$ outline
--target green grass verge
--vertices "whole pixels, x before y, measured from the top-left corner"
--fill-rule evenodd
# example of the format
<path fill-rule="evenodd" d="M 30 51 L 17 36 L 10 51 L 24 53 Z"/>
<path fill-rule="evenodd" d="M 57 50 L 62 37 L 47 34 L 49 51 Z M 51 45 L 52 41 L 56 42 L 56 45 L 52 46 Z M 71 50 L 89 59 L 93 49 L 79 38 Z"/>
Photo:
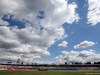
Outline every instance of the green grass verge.
<path fill-rule="evenodd" d="M 100 75 L 100 71 L 11 71 L 5 70 L 1 70 L 0 73 L 0 75 Z"/>

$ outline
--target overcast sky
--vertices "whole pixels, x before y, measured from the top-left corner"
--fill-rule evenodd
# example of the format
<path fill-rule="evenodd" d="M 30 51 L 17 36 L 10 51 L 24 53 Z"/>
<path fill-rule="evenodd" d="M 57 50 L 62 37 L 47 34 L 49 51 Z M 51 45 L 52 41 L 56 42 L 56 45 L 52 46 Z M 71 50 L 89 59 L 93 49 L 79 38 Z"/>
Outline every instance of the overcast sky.
<path fill-rule="evenodd" d="M 9 61 L 16 62 L 18 58 L 22 62 L 37 63 L 62 63 L 67 62 L 71 63 L 72 62 L 88 62 L 88 61 L 92 62 L 96 61 L 100 61 L 100 24 L 100 0 L 0 0 L 0 62 L 7 62 Z"/>

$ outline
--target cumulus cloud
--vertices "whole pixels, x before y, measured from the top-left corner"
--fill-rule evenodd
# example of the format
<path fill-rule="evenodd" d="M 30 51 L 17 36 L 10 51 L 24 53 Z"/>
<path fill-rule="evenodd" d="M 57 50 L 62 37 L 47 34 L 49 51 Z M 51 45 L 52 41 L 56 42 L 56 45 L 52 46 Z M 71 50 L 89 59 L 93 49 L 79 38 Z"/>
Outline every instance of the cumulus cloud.
<path fill-rule="evenodd" d="M 100 23 L 100 0 L 88 0 L 88 7 L 89 5 L 88 10 L 88 15 L 87 13 L 88 22 L 86 23 L 91 24 L 93 25 L 91 26 L 97 25 L 95 24 Z"/>
<path fill-rule="evenodd" d="M 89 62 L 99 61 L 100 59 L 99 55 L 100 55 L 100 54 L 97 54 L 96 54 L 94 50 L 91 49 L 89 50 L 75 51 L 71 50 L 73 51 L 62 51 L 61 54 L 63 54 L 56 57 L 54 58 L 57 59 L 59 61 L 60 59 L 60 63 L 61 63 L 70 62 L 68 63 L 77 62 L 82 62 L 83 63 L 87 62 L 91 61 Z"/>
<path fill-rule="evenodd" d="M 74 46 L 75 49 L 82 48 L 87 48 L 87 47 L 95 45 L 97 43 L 93 43 L 95 42 L 84 40 L 86 41 L 81 42 L 81 43 Z"/>
<path fill-rule="evenodd" d="M 0 59 L 3 60 L 11 60 L 15 61 L 18 59 L 20 59 L 26 62 L 31 62 L 36 58 L 41 58 L 41 56 L 50 55 L 49 51 L 48 50 L 49 47 L 57 41 L 55 40 L 59 40 L 63 38 L 66 38 L 67 36 L 65 33 L 64 28 L 61 26 L 66 22 L 71 24 L 74 22 L 78 22 L 79 18 L 80 19 L 78 14 L 75 11 L 76 7 L 77 9 L 77 5 L 76 3 L 72 3 L 68 4 L 68 1 L 62 0 L 0 0 L 0 19 L 2 23 L 0 23 L 0 55 L 1 55 Z M 4 19 L 1 19 L 5 16 L 4 15 L 8 16 L 5 18 L 9 19 L 11 17 L 12 22 L 14 20 L 21 22 L 25 24 L 25 28 L 20 28 L 19 30 L 20 25 L 12 26 L 8 25 L 8 21 L 7 23 Z M 5 26 L 6 25 L 8 26 Z"/>
<path fill-rule="evenodd" d="M 10 24 L 6 21 L 5 21 L 0 18 L 0 25 L 8 25 Z"/>
<path fill-rule="evenodd" d="M 67 47 L 68 43 L 69 42 L 63 41 L 62 43 L 58 44 L 58 46 Z"/>

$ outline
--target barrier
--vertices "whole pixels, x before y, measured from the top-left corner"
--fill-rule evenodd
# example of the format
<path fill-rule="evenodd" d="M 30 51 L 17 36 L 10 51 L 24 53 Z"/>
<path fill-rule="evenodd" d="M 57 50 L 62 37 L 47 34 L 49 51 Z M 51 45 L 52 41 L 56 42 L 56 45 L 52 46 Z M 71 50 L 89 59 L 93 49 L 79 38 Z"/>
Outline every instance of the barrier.
<path fill-rule="evenodd" d="M 88 67 L 90 66 L 84 67 L 71 67 L 73 66 L 70 67 L 66 66 L 68 67 L 64 66 L 38 66 L 40 65 L 36 66 L 27 66 L 29 65 L 26 66 L 22 65 L 24 66 L 20 65 L 22 66 L 18 65 L 17 66 L 15 65 L 0 65 L 0 70 L 100 70 L 100 67 Z"/>

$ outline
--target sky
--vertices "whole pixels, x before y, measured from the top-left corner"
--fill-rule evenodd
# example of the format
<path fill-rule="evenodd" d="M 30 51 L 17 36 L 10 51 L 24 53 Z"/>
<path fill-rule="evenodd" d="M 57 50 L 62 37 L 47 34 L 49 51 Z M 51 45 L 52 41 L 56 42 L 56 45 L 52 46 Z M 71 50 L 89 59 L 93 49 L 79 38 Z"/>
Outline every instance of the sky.
<path fill-rule="evenodd" d="M 81 63 L 90 62 L 96 62 L 100 61 L 100 35 L 99 37 L 100 29 L 100 0 L 0 0 L 0 62 L 6 62 L 10 61 L 14 63 L 20 58 L 20 62 L 29 63 L 33 63 L 50 64 L 54 63 L 58 64 L 68 62 L 68 63 L 77 62 L 83 62 Z"/>

